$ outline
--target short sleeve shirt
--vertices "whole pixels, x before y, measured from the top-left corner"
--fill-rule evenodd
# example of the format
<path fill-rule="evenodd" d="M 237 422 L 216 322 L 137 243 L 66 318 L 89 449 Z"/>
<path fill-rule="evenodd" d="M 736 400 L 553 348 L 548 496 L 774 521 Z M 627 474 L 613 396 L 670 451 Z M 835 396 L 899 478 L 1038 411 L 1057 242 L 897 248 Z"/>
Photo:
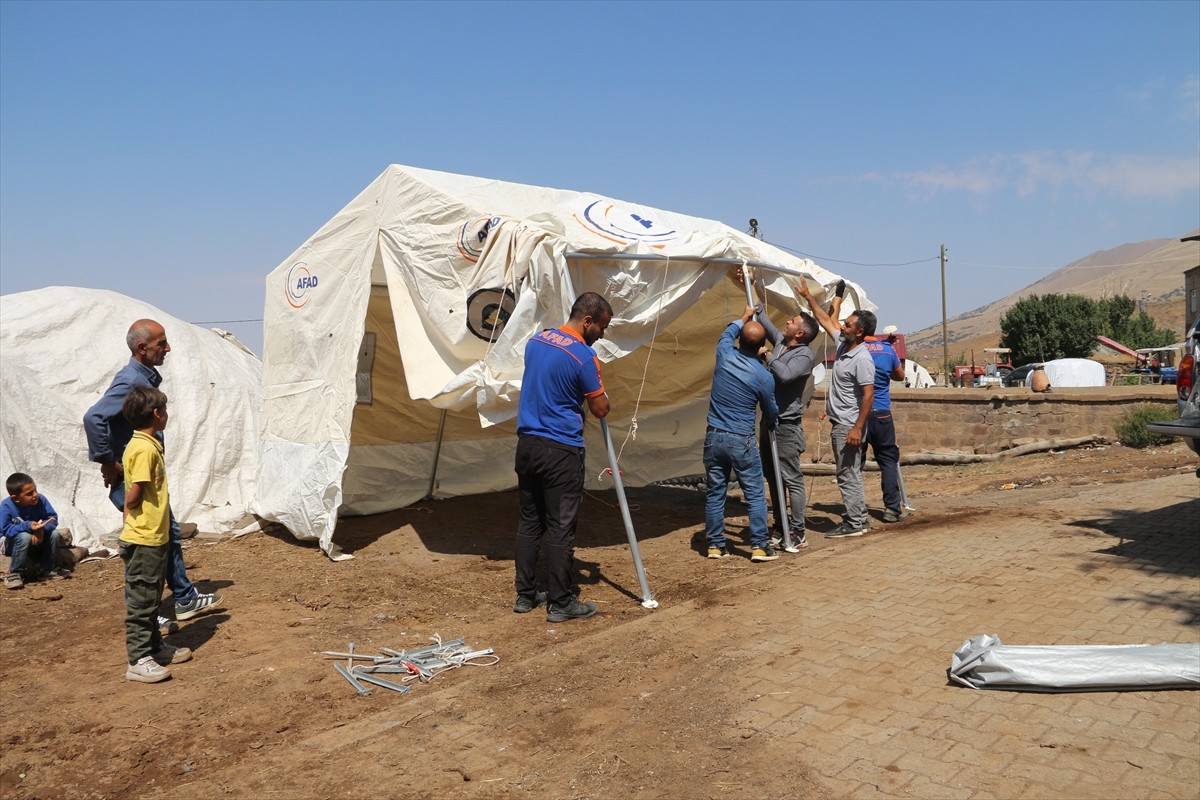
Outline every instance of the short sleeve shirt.
<path fill-rule="evenodd" d="M 830 387 L 827 393 L 826 413 L 833 424 L 853 425 L 857 422 L 866 385 L 873 385 L 875 378 L 875 365 L 866 347 L 860 344 L 852 349 L 839 351 L 833 367 Z"/>
<path fill-rule="evenodd" d="M 875 365 L 875 372 L 873 410 L 890 410 L 890 398 L 891 374 L 900 364 L 899 358 L 891 344 L 869 337 L 863 342 L 871 356 Z"/>
<path fill-rule="evenodd" d="M 531 337 L 525 348 L 525 367 L 518 409 L 517 429 L 519 435 L 534 435 L 572 446 L 583 447 L 584 400 L 604 393 L 599 361 L 594 350 L 576 333 L 567 327 L 546 329 Z"/>
<path fill-rule="evenodd" d="M 135 431 L 123 454 L 124 479 L 126 495 L 134 483 L 143 484 L 142 504 L 125 516 L 124 526 L 118 539 L 128 543 L 151 546 L 165 546 L 168 542 L 170 512 L 163 446 L 157 439 L 140 431 Z"/>

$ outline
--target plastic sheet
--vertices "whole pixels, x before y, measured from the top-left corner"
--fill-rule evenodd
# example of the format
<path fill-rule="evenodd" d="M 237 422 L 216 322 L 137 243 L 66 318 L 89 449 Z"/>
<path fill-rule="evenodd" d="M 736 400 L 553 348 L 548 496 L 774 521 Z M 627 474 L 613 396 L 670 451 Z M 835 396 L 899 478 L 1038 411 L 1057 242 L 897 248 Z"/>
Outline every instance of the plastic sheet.
<path fill-rule="evenodd" d="M 1200 688 L 1200 643 L 1148 645 L 1020 646 L 1004 645 L 997 634 L 969 638 L 954 652 L 948 673 L 951 680 L 969 687 L 1045 692 L 1101 691 L 1183 688 Z"/>

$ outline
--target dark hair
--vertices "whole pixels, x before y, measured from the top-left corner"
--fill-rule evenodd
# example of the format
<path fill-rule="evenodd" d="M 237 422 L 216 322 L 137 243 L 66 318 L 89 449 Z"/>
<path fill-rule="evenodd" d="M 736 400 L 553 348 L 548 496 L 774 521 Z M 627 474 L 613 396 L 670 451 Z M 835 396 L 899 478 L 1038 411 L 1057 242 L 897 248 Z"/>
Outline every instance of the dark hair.
<path fill-rule="evenodd" d="M 124 400 L 122 412 L 134 429 L 140 429 L 148 427 L 152 424 L 154 416 L 153 412 L 157 409 L 164 409 L 167 404 L 167 396 L 158 389 L 146 386 L 138 386 L 131 389 Z"/>
<path fill-rule="evenodd" d="M 30 475 L 21 472 L 17 472 L 10 475 L 7 479 L 6 484 L 6 488 L 10 496 L 16 496 L 25 486 L 34 482 Z"/>
<path fill-rule="evenodd" d="M 877 325 L 877 317 L 873 312 L 862 310 L 854 313 L 858 320 L 858 324 L 864 335 L 865 336 L 874 336 Z"/>
<path fill-rule="evenodd" d="M 818 327 L 814 318 L 806 312 L 799 312 L 798 316 L 801 318 L 801 325 L 804 335 L 804 343 L 810 343 L 818 335 Z"/>
<path fill-rule="evenodd" d="M 613 315 L 613 310 L 609 302 L 602 296 L 594 292 L 586 292 L 578 296 L 571 309 L 570 320 L 580 320 L 589 315 L 595 320 L 599 320 L 605 313 L 610 319 Z"/>

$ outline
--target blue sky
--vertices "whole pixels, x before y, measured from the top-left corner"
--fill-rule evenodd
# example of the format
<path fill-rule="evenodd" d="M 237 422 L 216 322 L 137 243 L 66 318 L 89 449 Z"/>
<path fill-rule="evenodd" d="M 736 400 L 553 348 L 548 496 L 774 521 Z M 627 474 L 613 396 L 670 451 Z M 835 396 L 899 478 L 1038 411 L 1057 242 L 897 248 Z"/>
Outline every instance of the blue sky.
<path fill-rule="evenodd" d="M 983 305 L 1091 252 L 1133 241 L 1178 236 L 1200 226 L 1200 2 L 1068 3 L 490 3 L 2 2 L 0 6 L 0 293 L 58 285 L 113 288 L 194 323 L 261 319 L 264 276 L 391 163 L 590 192 L 721 221 L 740 229 L 754 216 L 765 236 L 863 284 L 880 309 L 880 323 L 914 331 L 941 319 L 938 245 L 947 244 L 950 315 Z M 261 322 L 228 322 L 224 326 L 261 352 Z"/>

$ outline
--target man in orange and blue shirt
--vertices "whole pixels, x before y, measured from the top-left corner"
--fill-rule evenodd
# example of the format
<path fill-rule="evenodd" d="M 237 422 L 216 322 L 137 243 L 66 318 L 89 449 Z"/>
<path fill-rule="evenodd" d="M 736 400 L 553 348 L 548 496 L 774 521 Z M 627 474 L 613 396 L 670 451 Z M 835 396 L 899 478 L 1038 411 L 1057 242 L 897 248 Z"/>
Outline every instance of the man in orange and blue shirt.
<path fill-rule="evenodd" d="M 599 361 L 591 345 L 602 337 L 613 316 L 611 305 L 599 293 L 585 292 L 574 302 L 568 322 L 558 329 L 546 329 L 531 337 L 525 348 L 525 364 L 517 420 L 518 441 L 515 462 L 520 494 L 520 519 L 516 539 L 515 567 L 516 613 L 527 613 L 544 602 L 548 604 L 547 621 L 556 622 L 593 616 L 596 604 L 580 601 L 571 590 L 572 545 L 584 484 L 584 401 L 592 415 L 600 419 L 609 413 L 609 402 L 601 378 Z M 536 591 L 536 566 L 543 534 L 548 535 L 547 592 Z"/>
<path fill-rule="evenodd" d="M 864 343 L 875 365 L 874 393 L 872 407 L 867 423 L 866 440 L 873 452 L 875 460 L 880 468 L 884 509 L 883 522 L 897 522 L 904 518 L 900 485 L 899 458 L 900 452 L 897 444 L 890 400 L 890 385 L 893 380 L 902 381 L 905 377 L 904 365 L 890 343 L 870 335 L 865 337 Z"/>

